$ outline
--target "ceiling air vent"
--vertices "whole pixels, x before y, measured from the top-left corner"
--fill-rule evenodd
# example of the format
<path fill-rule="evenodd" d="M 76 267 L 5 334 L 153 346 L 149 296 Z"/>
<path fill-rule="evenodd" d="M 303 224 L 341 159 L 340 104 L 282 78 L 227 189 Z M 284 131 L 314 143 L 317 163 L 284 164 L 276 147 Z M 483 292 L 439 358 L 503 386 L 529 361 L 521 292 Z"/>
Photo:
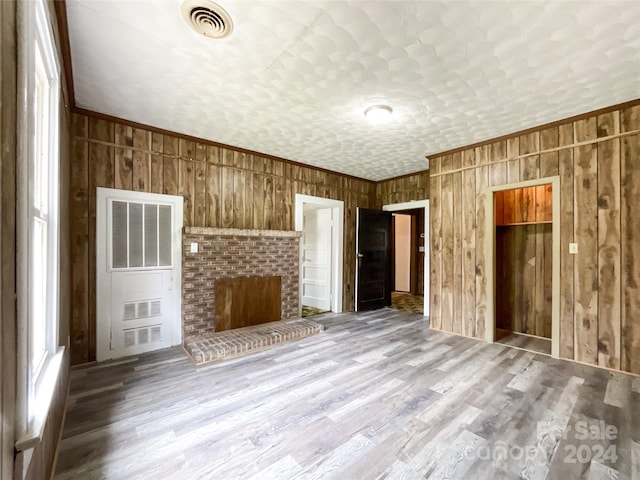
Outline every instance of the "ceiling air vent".
<path fill-rule="evenodd" d="M 183 17 L 189 26 L 198 33 L 210 38 L 223 38 L 229 35 L 233 28 L 233 23 L 228 13 L 221 7 L 212 1 L 204 0 L 186 0 L 182 5 L 182 11 Z"/>

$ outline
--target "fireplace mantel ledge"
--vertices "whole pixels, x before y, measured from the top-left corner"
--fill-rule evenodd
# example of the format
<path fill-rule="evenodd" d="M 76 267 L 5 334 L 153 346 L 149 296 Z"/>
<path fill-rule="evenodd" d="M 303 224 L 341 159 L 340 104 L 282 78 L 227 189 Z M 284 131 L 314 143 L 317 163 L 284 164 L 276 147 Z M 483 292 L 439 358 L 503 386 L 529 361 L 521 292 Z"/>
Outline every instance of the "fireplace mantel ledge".
<path fill-rule="evenodd" d="M 303 232 L 299 231 L 266 230 L 256 229 L 241 229 L 227 228 L 205 227 L 192 227 L 188 226 L 183 228 L 185 234 L 216 236 L 229 236 L 272 237 L 302 237 Z"/>

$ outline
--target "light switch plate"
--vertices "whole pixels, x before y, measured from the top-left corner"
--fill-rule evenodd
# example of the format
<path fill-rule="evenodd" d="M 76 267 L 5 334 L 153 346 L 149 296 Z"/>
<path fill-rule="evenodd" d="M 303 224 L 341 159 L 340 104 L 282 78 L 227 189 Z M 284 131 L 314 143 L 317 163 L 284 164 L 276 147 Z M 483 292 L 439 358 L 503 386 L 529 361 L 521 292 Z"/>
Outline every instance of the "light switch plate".
<path fill-rule="evenodd" d="M 425 247 L 423 246 L 419 246 L 419 252 L 425 252 Z"/>
<path fill-rule="evenodd" d="M 576 243 L 569 243 L 569 253 L 572 254 L 577 254 L 578 252 L 578 244 Z"/>
<path fill-rule="evenodd" d="M 197 253 L 198 251 L 198 243 L 196 242 L 192 242 L 190 245 L 190 252 L 193 253 Z"/>

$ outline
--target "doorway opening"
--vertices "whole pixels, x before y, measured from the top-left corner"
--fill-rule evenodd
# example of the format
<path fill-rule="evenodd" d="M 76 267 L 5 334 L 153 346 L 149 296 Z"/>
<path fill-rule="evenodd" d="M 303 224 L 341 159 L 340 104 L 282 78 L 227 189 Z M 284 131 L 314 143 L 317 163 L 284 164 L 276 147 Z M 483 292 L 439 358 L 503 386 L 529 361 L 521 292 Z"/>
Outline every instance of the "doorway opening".
<path fill-rule="evenodd" d="M 424 280 L 424 275 L 420 271 L 425 262 L 419 260 L 420 256 L 424 255 L 424 246 L 420 237 L 424 222 L 424 209 L 415 209 L 392 214 L 392 308 L 415 313 L 423 314 L 424 300 L 420 283 Z M 418 244 L 423 248 L 419 250 Z"/>
<path fill-rule="evenodd" d="M 429 316 L 429 247 L 429 200 L 421 200 L 382 206 L 383 210 L 393 212 L 392 239 L 392 308 Z"/>
<path fill-rule="evenodd" d="M 559 348 L 559 317 L 557 293 L 559 278 L 559 177 L 555 177 L 490 188 L 492 199 L 487 206 L 487 231 L 491 233 L 490 251 L 486 258 L 492 259 L 493 268 L 488 270 L 488 298 L 493 298 L 492 311 L 488 312 L 487 340 L 513 347 L 546 355 L 557 356 Z"/>
<path fill-rule="evenodd" d="M 342 301 L 343 239 L 344 203 L 341 201 L 299 194 L 295 196 L 295 230 L 304 232 L 300 244 L 300 316 L 311 316 L 315 314 L 329 312 L 342 312 Z"/>

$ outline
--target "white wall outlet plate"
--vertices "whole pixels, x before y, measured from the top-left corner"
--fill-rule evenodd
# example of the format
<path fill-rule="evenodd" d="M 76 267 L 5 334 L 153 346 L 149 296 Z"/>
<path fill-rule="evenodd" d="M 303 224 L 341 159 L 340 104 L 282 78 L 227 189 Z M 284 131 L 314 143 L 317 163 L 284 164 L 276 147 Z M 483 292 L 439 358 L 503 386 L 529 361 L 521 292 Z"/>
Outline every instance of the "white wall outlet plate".
<path fill-rule="evenodd" d="M 192 242 L 190 245 L 190 252 L 193 253 L 197 253 L 198 251 L 198 243 L 196 242 Z"/>
<path fill-rule="evenodd" d="M 578 243 L 569 243 L 569 253 L 572 254 L 577 254 L 578 252 Z"/>

